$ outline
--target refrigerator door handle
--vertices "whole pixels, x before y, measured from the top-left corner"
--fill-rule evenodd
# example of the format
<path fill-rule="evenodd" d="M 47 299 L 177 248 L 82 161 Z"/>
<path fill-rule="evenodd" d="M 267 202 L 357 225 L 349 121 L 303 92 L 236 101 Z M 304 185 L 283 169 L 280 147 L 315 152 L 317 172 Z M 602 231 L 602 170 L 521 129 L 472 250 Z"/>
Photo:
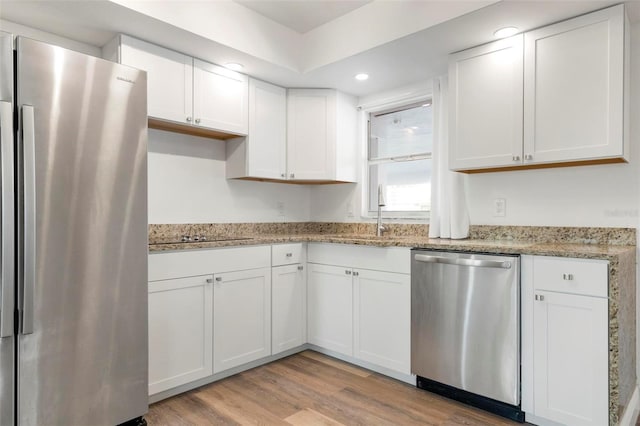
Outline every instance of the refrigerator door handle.
<path fill-rule="evenodd" d="M 22 114 L 23 152 L 24 211 L 23 217 L 24 251 L 23 255 L 24 267 L 22 290 L 22 311 L 21 334 L 31 334 L 34 330 L 34 298 L 36 274 L 35 269 L 36 241 L 35 170 L 35 126 L 34 107 L 29 105 L 22 105 Z"/>
<path fill-rule="evenodd" d="M 15 221 L 14 206 L 14 177 L 13 110 L 11 102 L 0 101 L 0 165 L 1 189 L 0 200 L 2 208 L 1 226 L 2 236 L 0 255 L 1 282 L 0 287 L 0 338 L 13 336 L 14 331 L 14 278 L 15 274 L 14 255 L 15 232 L 14 227 Z"/>

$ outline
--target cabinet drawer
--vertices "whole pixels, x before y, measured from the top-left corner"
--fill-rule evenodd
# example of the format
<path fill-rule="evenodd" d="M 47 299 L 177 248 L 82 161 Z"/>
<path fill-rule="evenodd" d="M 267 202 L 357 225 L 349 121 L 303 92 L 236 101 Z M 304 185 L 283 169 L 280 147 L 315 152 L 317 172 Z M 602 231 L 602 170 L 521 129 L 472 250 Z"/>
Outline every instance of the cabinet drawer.
<path fill-rule="evenodd" d="M 284 265 L 301 263 L 303 261 L 302 248 L 302 243 L 297 243 L 291 244 L 272 245 L 272 266 L 279 266 Z"/>
<path fill-rule="evenodd" d="M 534 286 L 535 290 L 544 290 L 591 296 L 608 297 L 608 262 L 603 260 L 572 259 L 540 256 L 533 257 L 533 266 Z"/>

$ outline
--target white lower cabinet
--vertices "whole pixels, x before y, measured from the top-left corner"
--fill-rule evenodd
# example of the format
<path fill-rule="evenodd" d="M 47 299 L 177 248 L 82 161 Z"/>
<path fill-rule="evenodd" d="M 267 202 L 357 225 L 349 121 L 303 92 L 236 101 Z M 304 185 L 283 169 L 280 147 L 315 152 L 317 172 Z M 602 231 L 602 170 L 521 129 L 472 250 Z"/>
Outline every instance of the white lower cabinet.
<path fill-rule="evenodd" d="M 587 296 L 540 291 L 535 292 L 539 300 L 534 303 L 534 387 L 535 415 L 564 424 L 573 425 L 608 425 L 608 316 L 607 299 Z"/>
<path fill-rule="evenodd" d="M 523 350 L 522 367 L 523 410 L 527 413 L 527 419 L 537 423 L 553 422 L 557 424 L 595 426 L 609 424 L 609 396 L 608 285 L 608 262 L 601 260 L 573 259 L 541 256 L 522 256 L 522 346 Z"/>
<path fill-rule="evenodd" d="M 354 281 L 354 357 L 384 367 L 410 375 L 410 310 L 411 282 L 409 274 L 402 274 L 358 269 L 353 271 Z"/>
<path fill-rule="evenodd" d="M 214 359 L 213 372 L 217 373 L 236 366 L 267 356 L 271 354 L 271 272 L 269 267 L 260 269 L 223 273 L 215 275 L 214 288 L 214 307 L 213 311 L 214 337 Z"/>
<path fill-rule="evenodd" d="M 271 323 L 272 337 L 272 354 L 274 355 L 289 349 L 302 345 L 306 342 L 306 272 L 301 264 L 272 267 L 272 319 Z"/>
<path fill-rule="evenodd" d="M 308 310 L 308 339 L 309 343 L 349 356 L 353 356 L 353 300 L 352 271 L 343 267 L 314 264 L 308 264 L 308 296 L 307 300 Z"/>
<path fill-rule="evenodd" d="M 153 394 L 209 376 L 213 373 L 212 349 L 213 302 L 212 275 L 149 282 L 149 394 Z"/>
<path fill-rule="evenodd" d="M 352 246 L 337 244 L 309 244 L 308 251 L 308 335 L 309 343 L 406 375 L 410 374 L 410 250 L 406 248 L 387 248 Z"/>

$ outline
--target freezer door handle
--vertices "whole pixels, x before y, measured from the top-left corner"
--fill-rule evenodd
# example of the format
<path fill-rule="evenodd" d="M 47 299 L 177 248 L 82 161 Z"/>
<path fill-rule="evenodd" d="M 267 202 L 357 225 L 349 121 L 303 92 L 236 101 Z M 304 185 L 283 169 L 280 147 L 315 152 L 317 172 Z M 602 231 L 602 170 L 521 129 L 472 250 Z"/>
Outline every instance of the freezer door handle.
<path fill-rule="evenodd" d="M 454 265 L 463 266 L 477 267 L 494 268 L 509 269 L 512 267 L 512 263 L 508 261 L 481 260 L 475 259 L 468 259 L 448 257 L 434 256 L 420 254 L 416 254 L 414 258 L 417 261 L 428 263 L 433 263 Z"/>
<path fill-rule="evenodd" d="M 2 234 L 0 260 L 1 279 L 0 288 L 0 337 L 8 337 L 13 335 L 14 329 L 14 284 L 15 268 L 14 264 L 15 222 L 14 209 L 15 205 L 14 190 L 14 174 L 13 111 L 11 102 L 0 101 L 0 163 L 1 193 L 0 197 L 2 215 L 1 220 L 1 230 Z"/>
<path fill-rule="evenodd" d="M 23 158 L 24 206 L 23 221 L 24 249 L 23 258 L 24 266 L 22 290 L 21 334 L 31 334 L 34 330 L 34 296 L 36 275 L 35 271 L 36 239 L 35 172 L 35 126 L 34 107 L 29 105 L 22 105 Z"/>

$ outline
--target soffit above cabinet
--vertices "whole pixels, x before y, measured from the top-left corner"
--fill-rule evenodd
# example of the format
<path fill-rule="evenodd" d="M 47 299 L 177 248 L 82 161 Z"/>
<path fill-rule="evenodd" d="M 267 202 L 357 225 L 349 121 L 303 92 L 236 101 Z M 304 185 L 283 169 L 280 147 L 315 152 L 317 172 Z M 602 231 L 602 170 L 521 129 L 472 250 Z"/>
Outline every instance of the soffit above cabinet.
<path fill-rule="evenodd" d="M 362 96 L 391 89 L 446 73 L 447 54 L 493 40 L 493 30 L 505 25 L 515 25 L 526 31 L 617 3 L 613 1 L 568 2 L 507 1 L 442 1 L 394 2 L 375 0 L 303 34 L 289 28 L 235 2 L 193 1 L 174 1 L 156 2 L 123 0 L 82 2 L 72 1 L 24 1 L 4 0 L 0 18 L 101 47 L 118 33 L 125 33 L 213 63 L 243 62 L 246 74 L 286 87 L 331 87 L 350 94 Z M 632 22 L 640 20 L 640 5 L 630 1 L 629 13 Z M 372 77 L 365 83 L 355 81 L 352 76 L 366 69 Z"/>

